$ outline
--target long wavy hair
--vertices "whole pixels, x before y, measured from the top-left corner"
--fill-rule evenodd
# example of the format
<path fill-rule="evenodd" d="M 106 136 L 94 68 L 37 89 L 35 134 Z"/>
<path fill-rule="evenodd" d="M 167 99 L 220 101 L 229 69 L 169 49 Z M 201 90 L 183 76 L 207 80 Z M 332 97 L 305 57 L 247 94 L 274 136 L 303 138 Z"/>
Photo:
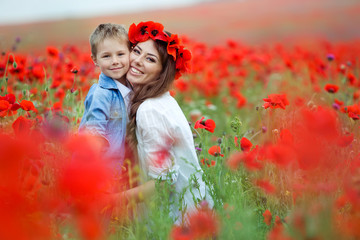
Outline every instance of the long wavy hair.
<path fill-rule="evenodd" d="M 154 78 L 145 84 L 138 87 L 134 87 L 134 90 L 131 97 L 131 104 L 129 116 L 129 121 L 127 127 L 127 139 L 129 144 L 133 151 L 136 151 L 137 144 L 136 131 L 136 117 L 137 111 L 139 107 L 146 99 L 158 97 L 169 90 L 174 82 L 176 70 L 175 66 L 175 62 L 172 56 L 167 53 L 167 43 L 163 41 L 156 40 L 155 43 L 156 48 L 159 54 L 162 65 L 162 70 L 158 78 Z"/>

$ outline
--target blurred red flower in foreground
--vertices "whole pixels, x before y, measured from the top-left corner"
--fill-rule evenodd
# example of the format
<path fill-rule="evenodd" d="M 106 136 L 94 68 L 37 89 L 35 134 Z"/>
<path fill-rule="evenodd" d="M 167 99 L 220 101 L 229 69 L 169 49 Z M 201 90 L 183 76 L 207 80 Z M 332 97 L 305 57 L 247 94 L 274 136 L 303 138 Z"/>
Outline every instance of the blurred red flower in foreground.
<path fill-rule="evenodd" d="M 200 128 L 202 128 L 208 131 L 213 133 L 215 128 L 216 128 L 216 124 L 215 123 L 212 119 L 208 119 L 204 121 L 202 121 L 206 118 L 204 117 L 203 116 L 200 120 L 196 121 L 195 125 L 194 126 L 195 129 Z"/>
<path fill-rule="evenodd" d="M 264 219 L 264 223 L 266 223 L 266 225 L 270 226 L 271 224 L 272 216 L 271 212 L 267 209 L 263 214 Z"/>
<path fill-rule="evenodd" d="M 175 240 L 196 239 L 210 239 L 218 235 L 219 229 L 219 225 L 218 220 L 214 212 L 207 208 L 203 208 L 189 215 L 188 222 L 189 222 L 188 226 L 174 226 L 171 232 L 171 238 Z"/>
<path fill-rule="evenodd" d="M 32 120 L 26 118 L 22 116 L 20 116 L 13 122 L 12 127 L 16 136 L 24 135 L 28 135 L 30 133 L 31 129 L 31 128 L 33 124 Z"/>
<path fill-rule="evenodd" d="M 276 189 L 269 181 L 265 180 L 257 180 L 256 183 L 257 186 L 263 189 L 266 193 L 270 194 L 275 193 Z"/>
<path fill-rule="evenodd" d="M 289 105 L 289 100 L 288 102 L 286 94 L 272 94 L 268 95 L 268 98 L 263 99 L 265 102 L 263 106 L 265 109 L 269 108 L 269 107 L 274 109 L 277 108 L 285 109 L 285 106 Z"/>

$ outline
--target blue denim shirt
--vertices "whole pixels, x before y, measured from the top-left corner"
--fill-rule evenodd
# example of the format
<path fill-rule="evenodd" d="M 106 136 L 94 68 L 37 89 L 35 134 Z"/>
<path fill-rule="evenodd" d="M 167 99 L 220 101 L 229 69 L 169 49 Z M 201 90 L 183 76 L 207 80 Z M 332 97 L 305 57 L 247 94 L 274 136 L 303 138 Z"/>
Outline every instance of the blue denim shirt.
<path fill-rule="evenodd" d="M 93 84 L 88 93 L 85 100 L 85 109 L 79 128 L 80 133 L 85 131 L 102 137 L 108 141 L 109 147 L 105 152 L 105 157 L 111 159 L 115 169 L 121 171 L 121 166 L 123 165 L 125 149 L 125 137 L 126 129 L 127 113 L 124 100 L 114 80 L 102 73 L 101 73 L 97 84 Z"/>

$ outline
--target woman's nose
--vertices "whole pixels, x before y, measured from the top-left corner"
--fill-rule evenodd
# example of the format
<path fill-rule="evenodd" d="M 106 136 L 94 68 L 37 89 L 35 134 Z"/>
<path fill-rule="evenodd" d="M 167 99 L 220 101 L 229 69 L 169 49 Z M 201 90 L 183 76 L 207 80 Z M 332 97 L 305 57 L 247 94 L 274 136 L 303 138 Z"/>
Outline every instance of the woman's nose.
<path fill-rule="evenodd" d="M 139 66 L 141 65 L 142 61 L 142 57 L 140 56 L 135 56 L 137 57 L 133 58 L 133 63 L 134 63 Z"/>

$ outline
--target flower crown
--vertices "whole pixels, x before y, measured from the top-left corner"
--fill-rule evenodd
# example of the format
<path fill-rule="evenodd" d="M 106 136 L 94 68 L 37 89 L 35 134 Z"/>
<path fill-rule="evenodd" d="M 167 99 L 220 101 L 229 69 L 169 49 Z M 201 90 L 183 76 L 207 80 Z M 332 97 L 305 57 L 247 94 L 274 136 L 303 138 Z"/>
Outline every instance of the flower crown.
<path fill-rule="evenodd" d="M 167 53 L 172 56 L 175 62 L 176 74 L 175 79 L 179 78 L 184 72 L 190 72 L 190 67 L 191 53 L 189 50 L 185 49 L 181 42 L 181 40 L 175 33 L 170 35 L 163 31 L 164 27 L 161 23 L 157 23 L 152 21 L 148 21 L 146 22 L 141 22 L 137 25 L 133 24 L 130 26 L 128 34 L 130 42 L 133 44 L 137 44 L 138 42 L 142 42 L 147 41 L 150 37 L 153 41 L 158 40 L 163 41 L 167 43 Z"/>

